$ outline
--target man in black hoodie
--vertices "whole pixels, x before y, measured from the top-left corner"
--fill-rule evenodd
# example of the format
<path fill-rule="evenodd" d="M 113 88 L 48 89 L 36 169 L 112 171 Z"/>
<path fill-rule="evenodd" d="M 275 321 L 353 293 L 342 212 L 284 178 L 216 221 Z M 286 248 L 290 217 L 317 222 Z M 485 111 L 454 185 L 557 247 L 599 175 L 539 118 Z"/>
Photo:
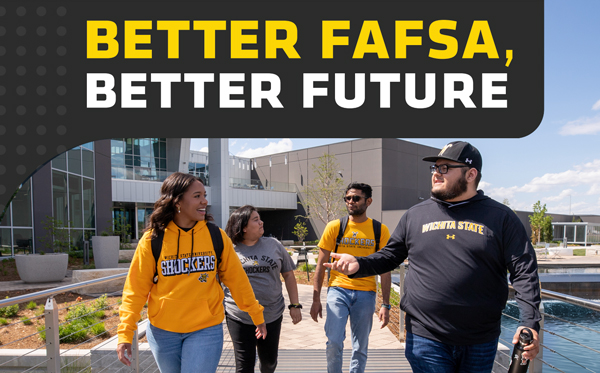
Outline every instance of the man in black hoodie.
<path fill-rule="evenodd" d="M 391 271 L 408 258 L 410 269 L 406 277 L 401 307 L 406 313 L 406 356 L 414 372 L 488 372 L 492 370 L 500 333 L 501 315 L 508 297 L 507 269 L 520 311 L 520 325 L 513 339 L 516 344 L 521 329 L 527 327 L 533 331 L 534 341 L 522 356 L 532 360 L 539 352 L 540 291 L 535 252 L 521 222 L 511 209 L 487 197 L 477 187 L 481 177 L 482 159 L 478 150 L 467 142 L 458 141 L 447 144 L 437 156 L 425 157 L 424 161 L 436 162 L 431 166 L 432 178 L 431 199 L 414 206 L 404 214 L 386 246 L 378 252 L 359 259 L 347 254 L 331 254 L 339 260 L 326 266 L 355 278 Z"/>

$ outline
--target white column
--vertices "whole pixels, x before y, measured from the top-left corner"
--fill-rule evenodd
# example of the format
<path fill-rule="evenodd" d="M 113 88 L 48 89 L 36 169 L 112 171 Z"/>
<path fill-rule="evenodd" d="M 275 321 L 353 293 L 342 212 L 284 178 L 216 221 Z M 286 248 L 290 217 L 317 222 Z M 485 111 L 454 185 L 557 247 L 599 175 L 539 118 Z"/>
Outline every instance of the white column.
<path fill-rule="evenodd" d="M 217 138 L 208 138 L 209 156 L 208 165 L 209 169 L 209 184 L 211 192 L 210 200 L 211 200 L 209 211 L 215 219 L 214 222 L 224 230 L 229 216 L 229 207 L 230 203 L 228 190 L 229 188 L 229 163 L 228 138 L 221 139 Z"/>

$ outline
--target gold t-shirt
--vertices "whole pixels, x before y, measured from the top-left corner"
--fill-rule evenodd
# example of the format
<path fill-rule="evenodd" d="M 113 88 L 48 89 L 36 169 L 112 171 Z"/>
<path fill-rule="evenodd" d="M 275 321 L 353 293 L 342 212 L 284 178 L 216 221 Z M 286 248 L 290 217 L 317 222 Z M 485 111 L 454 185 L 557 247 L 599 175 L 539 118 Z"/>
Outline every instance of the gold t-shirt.
<path fill-rule="evenodd" d="M 337 253 L 343 253 L 350 254 L 357 257 L 367 256 L 375 252 L 376 241 L 375 241 L 372 218 L 368 218 L 364 223 L 356 223 L 349 220 L 343 237 L 337 249 Z M 337 286 L 343 288 L 354 290 L 369 291 L 376 291 L 376 281 L 374 276 L 351 279 L 347 276 L 335 270 L 331 270 L 329 282 L 329 286 Z M 332 252 L 335 248 L 336 240 L 340 227 L 340 219 L 328 223 L 318 244 L 319 248 Z M 390 234 L 386 225 L 382 224 L 379 250 L 387 244 Z"/>

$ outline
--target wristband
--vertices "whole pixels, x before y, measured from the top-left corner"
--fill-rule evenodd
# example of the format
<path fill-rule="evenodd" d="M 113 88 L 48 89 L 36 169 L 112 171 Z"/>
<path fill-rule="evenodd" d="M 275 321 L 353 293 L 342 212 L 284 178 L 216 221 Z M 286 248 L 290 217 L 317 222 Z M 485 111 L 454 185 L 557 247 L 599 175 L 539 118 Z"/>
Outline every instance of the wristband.
<path fill-rule="evenodd" d="M 382 307 L 387 309 L 389 310 L 391 309 L 391 305 L 389 304 L 382 304 Z"/>
<path fill-rule="evenodd" d="M 293 308 L 302 309 L 302 305 L 300 304 L 290 304 L 288 307 L 288 309 L 292 310 L 291 309 Z"/>

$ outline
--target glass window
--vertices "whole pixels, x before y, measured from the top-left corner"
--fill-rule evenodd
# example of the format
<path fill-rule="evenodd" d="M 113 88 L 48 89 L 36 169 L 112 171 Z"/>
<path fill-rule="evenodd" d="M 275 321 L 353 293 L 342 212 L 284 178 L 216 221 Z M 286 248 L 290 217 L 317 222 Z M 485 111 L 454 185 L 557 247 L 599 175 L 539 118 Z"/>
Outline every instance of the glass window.
<path fill-rule="evenodd" d="M 95 211 L 94 188 L 94 181 L 87 179 L 83 179 L 83 210 L 84 228 L 95 228 Z"/>
<path fill-rule="evenodd" d="M 139 154 L 144 157 L 152 157 L 153 155 L 150 139 L 139 139 L 140 146 L 140 150 Z"/>
<path fill-rule="evenodd" d="M 84 144 L 83 143 L 82 148 L 85 148 L 93 151 L 94 149 L 94 144 L 93 142 L 89 142 L 89 143 Z"/>
<path fill-rule="evenodd" d="M 125 147 L 125 154 L 133 154 L 133 139 L 129 138 L 128 137 L 125 141 L 126 146 Z"/>
<path fill-rule="evenodd" d="M 82 163 L 83 175 L 89 177 L 93 178 L 94 176 L 94 157 L 93 152 L 84 149 L 83 151 L 82 149 Z"/>
<path fill-rule="evenodd" d="M 58 171 L 53 171 L 52 175 L 53 179 L 53 207 L 54 217 L 64 223 L 65 225 L 68 220 L 67 201 L 67 181 L 66 183 L 67 176 L 66 174 Z"/>
<path fill-rule="evenodd" d="M 83 249 L 83 239 L 84 231 L 82 230 L 77 230 L 71 229 L 70 232 L 70 239 L 71 245 L 75 247 L 78 251 Z"/>
<path fill-rule="evenodd" d="M 11 229 L 9 228 L 0 228 L 0 254 L 3 256 L 11 256 L 13 255 L 11 241 L 12 243 L 11 233 Z"/>
<path fill-rule="evenodd" d="M 586 225 L 577 225 L 576 228 L 576 241 L 579 242 L 585 242 Z"/>
<path fill-rule="evenodd" d="M 73 175 L 68 175 L 69 185 L 69 219 L 71 223 L 70 227 L 83 228 L 82 196 L 81 178 Z"/>
<path fill-rule="evenodd" d="M 32 227 L 32 218 L 31 197 L 31 193 L 30 180 L 23 184 L 19 191 L 17 193 L 12 202 L 13 216 L 13 226 L 28 227 Z"/>
<path fill-rule="evenodd" d="M 32 228 L 26 229 L 18 228 L 20 229 L 13 229 L 14 239 L 13 245 L 15 254 L 20 254 L 31 253 L 33 252 L 32 241 Z"/>
<path fill-rule="evenodd" d="M 149 168 L 154 166 L 154 158 L 148 157 L 141 157 L 140 160 L 140 166 Z"/>
<path fill-rule="evenodd" d="M 77 174 L 81 174 L 81 151 L 78 149 L 74 150 L 70 150 L 67 152 L 68 164 L 68 170 L 69 172 Z"/>
<path fill-rule="evenodd" d="M 162 141 L 160 143 L 160 151 L 159 156 L 162 158 L 166 158 L 166 142 Z M 163 140 L 165 139 L 160 139 Z"/>
<path fill-rule="evenodd" d="M 139 156 L 140 154 L 140 140 L 142 140 L 138 138 L 134 138 L 133 141 L 133 154 Z"/>
<path fill-rule="evenodd" d="M 66 153 L 61 153 L 61 154 L 55 157 L 52 161 L 52 167 L 58 169 L 66 171 Z"/>
<path fill-rule="evenodd" d="M 111 154 L 111 165 L 114 166 L 121 166 L 121 167 L 125 165 L 125 156 L 122 154 Z"/>
<path fill-rule="evenodd" d="M 11 212 L 10 204 L 7 206 L 6 206 L 4 211 L 0 211 L 0 226 L 11 226 Z M 4 214 L 3 216 L 1 215 Z"/>
<path fill-rule="evenodd" d="M 575 227 L 572 225 L 568 225 L 570 226 L 566 226 L 566 230 L 565 235 L 566 236 L 568 241 L 570 242 L 574 242 L 575 240 L 575 233 L 574 235 Z"/>
<path fill-rule="evenodd" d="M 553 228 L 554 235 L 554 240 L 562 241 L 562 240 L 564 236 L 564 228 L 566 228 L 562 225 L 554 225 Z"/>

